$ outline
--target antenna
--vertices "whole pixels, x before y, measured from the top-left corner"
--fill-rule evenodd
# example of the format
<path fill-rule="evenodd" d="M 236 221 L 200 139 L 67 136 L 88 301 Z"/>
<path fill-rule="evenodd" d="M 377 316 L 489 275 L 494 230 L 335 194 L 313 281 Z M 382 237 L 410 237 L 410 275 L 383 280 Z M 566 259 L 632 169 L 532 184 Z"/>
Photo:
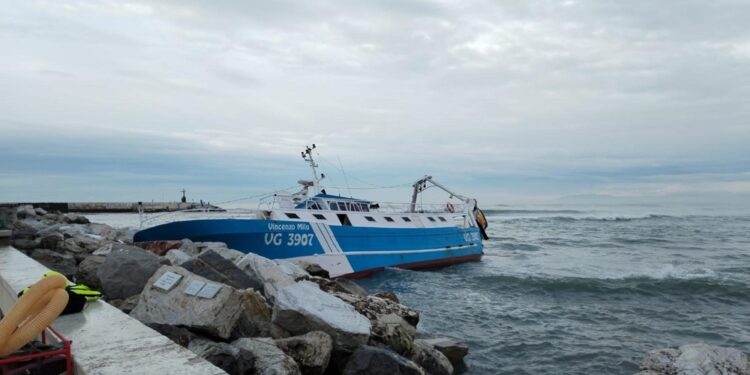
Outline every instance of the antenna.
<path fill-rule="evenodd" d="M 337 155 L 338 160 L 341 171 L 344 176 L 348 192 L 350 197 L 352 197 L 351 189 L 348 181 L 348 177 L 345 171 L 339 155 Z"/>

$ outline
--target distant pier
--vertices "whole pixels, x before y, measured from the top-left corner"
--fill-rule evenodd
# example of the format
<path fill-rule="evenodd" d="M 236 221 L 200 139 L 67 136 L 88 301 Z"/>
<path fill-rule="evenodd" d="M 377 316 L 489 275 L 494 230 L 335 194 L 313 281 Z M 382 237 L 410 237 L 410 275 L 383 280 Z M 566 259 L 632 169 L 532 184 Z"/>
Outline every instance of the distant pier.
<path fill-rule="evenodd" d="M 0 207 L 16 207 L 24 205 L 30 205 L 36 208 L 41 208 L 46 211 L 66 213 L 70 212 L 87 213 L 116 213 L 139 212 L 139 208 L 142 208 L 143 212 L 163 212 L 192 210 L 203 211 L 224 211 L 222 208 L 205 203 L 187 202 L 27 202 L 23 203 L 0 203 Z"/>

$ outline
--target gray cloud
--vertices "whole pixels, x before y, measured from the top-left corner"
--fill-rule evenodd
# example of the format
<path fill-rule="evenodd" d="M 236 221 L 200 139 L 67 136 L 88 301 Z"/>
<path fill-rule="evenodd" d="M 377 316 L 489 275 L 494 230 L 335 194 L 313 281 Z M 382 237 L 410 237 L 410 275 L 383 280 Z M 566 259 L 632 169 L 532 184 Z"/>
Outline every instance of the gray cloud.
<path fill-rule="evenodd" d="M 259 168 L 257 160 L 292 160 L 301 145 L 316 142 L 365 177 L 400 178 L 429 171 L 470 186 L 480 181 L 488 193 L 557 195 L 611 191 L 614 184 L 651 194 L 659 189 L 638 189 L 644 186 L 683 186 L 678 191 L 747 189 L 750 135 L 750 29 L 747 25 L 750 4 L 739 2 L 568 1 L 460 2 L 437 1 L 309 2 L 186 1 L 146 2 L 23 2 L 0 15 L 0 38 L 5 57 L 0 62 L 0 127 L 7 135 L 0 146 L 51 143 L 62 135 L 78 148 L 103 139 L 139 155 L 138 161 L 155 157 L 152 148 L 163 150 L 159 157 L 201 161 L 207 170 L 224 170 L 222 160 L 240 160 L 231 167 Z M 0 154 L 23 165 L 19 149 L 7 147 Z M 136 173 L 136 168 L 124 168 L 122 173 Z M 683 177 L 692 174 L 701 182 Z"/>

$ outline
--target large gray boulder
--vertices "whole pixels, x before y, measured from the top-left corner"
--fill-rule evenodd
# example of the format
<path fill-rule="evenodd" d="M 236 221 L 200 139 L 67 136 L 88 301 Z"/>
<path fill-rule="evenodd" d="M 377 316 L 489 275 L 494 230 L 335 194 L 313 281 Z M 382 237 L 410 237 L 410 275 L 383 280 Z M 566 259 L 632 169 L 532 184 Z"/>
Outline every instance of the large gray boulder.
<path fill-rule="evenodd" d="M 109 241 L 101 236 L 93 234 L 85 233 L 86 234 L 76 235 L 65 240 L 65 241 L 69 243 L 71 242 L 80 248 L 87 253 L 91 253 L 95 251 L 101 247 Z"/>
<path fill-rule="evenodd" d="M 236 262 L 240 259 L 245 256 L 245 253 L 233 249 L 229 249 L 225 243 L 219 242 L 196 242 L 194 244 L 198 255 L 202 254 L 208 251 L 212 251 L 218 254 L 228 260 L 232 262 Z"/>
<path fill-rule="evenodd" d="M 55 251 L 46 249 L 36 249 L 31 252 L 31 257 L 44 265 L 50 269 L 61 273 L 70 279 L 75 275 L 77 270 L 75 258 L 71 255 L 67 254 L 59 253 Z"/>
<path fill-rule="evenodd" d="M 353 281 L 346 279 L 335 279 L 333 280 L 326 278 L 315 276 L 308 276 L 306 279 L 319 285 L 320 289 L 329 293 L 334 294 L 339 293 L 350 294 L 360 298 L 367 298 L 368 294 L 366 290 Z"/>
<path fill-rule="evenodd" d="M 369 345 L 385 345 L 400 354 L 406 355 L 411 351 L 412 343 L 416 335 L 416 328 L 419 318 L 419 312 L 388 299 L 372 296 L 363 297 L 351 294 L 338 292 L 334 290 L 333 295 L 352 305 L 358 312 L 370 320 L 372 329 Z"/>
<path fill-rule="evenodd" d="M 12 228 L 17 218 L 16 210 L 11 207 L 0 207 L 0 230 L 8 229 Z"/>
<path fill-rule="evenodd" d="M 122 230 L 118 230 L 111 227 L 105 224 L 97 223 L 91 223 L 86 225 L 88 234 L 95 235 L 110 241 L 114 241 L 120 235 Z"/>
<path fill-rule="evenodd" d="M 272 313 L 265 298 L 257 291 L 250 289 L 244 290 L 238 290 L 239 296 L 239 300 L 242 306 L 242 313 L 232 333 L 232 338 L 249 337 L 282 337 L 286 334 L 271 321 Z"/>
<path fill-rule="evenodd" d="M 65 223 L 74 224 L 88 224 L 89 220 L 84 216 L 79 214 L 73 213 L 67 213 L 62 215 L 62 219 Z"/>
<path fill-rule="evenodd" d="M 38 215 L 37 214 L 33 206 L 31 205 L 21 205 L 16 208 L 16 215 L 18 219 L 34 218 Z"/>
<path fill-rule="evenodd" d="M 194 242 L 187 238 L 181 240 L 182 244 L 178 249 L 192 257 L 196 257 L 207 251 L 213 251 L 232 262 L 236 262 L 246 254 L 233 249 L 229 249 L 225 243 L 221 242 Z"/>
<path fill-rule="evenodd" d="M 331 277 L 328 271 L 317 264 L 299 260 L 293 262 L 307 273 L 311 276 L 326 278 L 327 279 Z"/>
<path fill-rule="evenodd" d="M 12 242 L 12 246 L 19 250 L 24 250 L 29 251 L 40 247 L 40 239 L 36 238 L 32 235 L 23 235 L 14 233 L 14 237 Z"/>
<path fill-rule="evenodd" d="M 454 367 L 446 356 L 436 349 L 431 345 L 423 340 L 418 339 L 413 342 L 411 351 L 409 358 L 424 369 L 426 373 L 433 375 L 452 375 L 454 371 Z"/>
<path fill-rule="evenodd" d="M 36 219 L 37 218 L 32 218 L 20 219 L 20 218 L 14 222 L 13 225 L 14 236 L 23 236 L 32 237 L 36 236 L 47 227 L 47 224 Z"/>
<path fill-rule="evenodd" d="M 212 298 L 204 298 L 193 295 L 185 294 L 186 289 L 193 281 L 216 284 L 207 279 L 191 273 L 183 268 L 171 266 L 162 266 L 152 276 L 144 287 L 137 304 L 130 315 L 146 324 L 167 324 L 185 327 L 208 336 L 229 339 L 233 331 L 242 317 L 244 308 L 242 294 L 232 287 L 219 284 L 220 288 L 217 294 Z M 176 273 L 182 276 L 179 282 L 168 291 L 162 289 L 154 285 L 160 277 L 168 272 Z"/>
<path fill-rule="evenodd" d="M 371 320 L 372 327 L 371 331 L 370 344 L 376 346 L 380 344 L 384 345 L 399 354 L 404 355 L 408 355 L 412 350 L 413 343 L 416 335 L 416 328 L 412 326 L 402 318 L 394 313 L 380 315 Z"/>
<path fill-rule="evenodd" d="M 274 260 L 274 261 L 282 272 L 283 272 L 295 280 L 299 280 L 311 276 L 305 270 L 293 262 L 281 259 Z"/>
<path fill-rule="evenodd" d="M 90 255 L 83 260 L 78 266 L 75 276 L 76 283 L 84 284 L 95 289 L 101 289 L 101 282 L 97 274 L 99 267 L 105 262 L 106 258 L 102 256 Z"/>
<path fill-rule="evenodd" d="M 101 283 L 105 296 L 110 299 L 124 299 L 141 292 L 151 276 L 160 268 L 160 261 L 159 257 L 149 252 L 136 247 L 124 245 L 120 245 L 111 251 L 104 262 L 97 270 L 97 275 Z"/>
<path fill-rule="evenodd" d="M 247 254 L 237 262 L 237 266 L 247 274 L 252 279 L 256 280 L 263 285 L 263 295 L 272 303 L 275 299 L 279 289 L 295 284 L 295 279 L 289 275 L 277 265 L 274 261 L 255 254 Z"/>
<path fill-rule="evenodd" d="M 401 317 L 415 328 L 419 321 L 420 315 L 418 311 L 405 306 L 391 300 L 371 295 L 365 298 L 347 293 L 340 293 L 334 292 L 333 294 L 339 298 L 355 307 L 356 310 L 370 319 L 375 320 L 379 316 L 385 315 L 393 313 Z"/>
<path fill-rule="evenodd" d="M 184 347 L 188 347 L 191 341 L 198 338 L 203 339 L 198 336 L 185 328 L 164 324 L 159 324 L 153 323 L 151 324 L 146 324 L 149 328 L 153 329 L 171 340 L 179 345 Z"/>
<path fill-rule="evenodd" d="M 356 311 L 352 306 L 335 297 L 320 290 L 316 284 L 306 281 L 302 281 L 279 289 L 273 311 L 273 322 L 295 335 L 302 334 L 315 330 L 325 331 L 333 338 L 335 349 L 343 351 L 352 351 L 367 342 L 370 334 L 371 325 L 369 320 Z"/>
<path fill-rule="evenodd" d="M 299 366 L 302 373 L 306 375 L 320 375 L 324 374 L 328 366 L 333 349 L 333 340 L 327 333 L 320 331 L 313 331 L 304 335 L 275 340 L 275 343 L 281 350 L 294 359 Z"/>
<path fill-rule="evenodd" d="M 461 367 L 464 358 L 468 353 L 469 349 L 467 344 L 464 342 L 458 341 L 454 339 L 442 337 L 435 337 L 431 338 L 418 340 L 432 346 L 446 356 L 454 367 Z"/>
<path fill-rule="evenodd" d="M 173 249 L 166 252 L 164 257 L 169 260 L 171 264 L 175 266 L 179 266 L 193 259 L 187 254 L 183 251 L 178 249 Z"/>
<path fill-rule="evenodd" d="M 262 375 L 301 375 L 300 369 L 293 359 L 276 346 L 271 338 L 241 338 L 234 341 L 231 345 L 243 351 L 250 352 L 254 360 L 254 370 L 253 374 Z"/>
<path fill-rule="evenodd" d="M 640 374 L 645 375 L 750 375 L 750 358 L 744 353 L 736 349 L 713 346 L 701 343 L 680 346 L 679 349 L 660 349 L 648 352 L 642 362 Z"/>
<path fill-rule="evenodd" d="M 263 290 L 264 285 L 256 279 L 250 277 L 229 260 L 223 257 L 213 250 L 209 250 L 202 253 L 197 257 L 182 263 L 181 266 L 193 273 L 214 281 L 229 285 L 237 289 L 241 289 L 252 288 L 258 290 Z"/>
<path fill-rule="evenodd" d="M 139 295 L 134 295 L 124 299 L 111 299 L 107 301 L 109 304 L 127 314 L 128 314 L 135 308 L 139 301 L 140 297 Z"/>
<path fill-rule="evenodd" d="M 375 374 L 382 375 L 425 375 L 425 372 L 415 363 L 386 349 L 369 346 L 363 346 L 354 352 L 348 361 L 343 371 L 342 375 L 371 375 Z"/>
<path fill-rule="evenodd" d="M 215 342 L 202 338 L 195 338 L 189 342 L 188 349 L 230 374 L 235 375 L 254 374 L 255 364 L 255 357 L 250 353 L 229 344 L 221 342 Z"/>
<path fill-rule="evenodd" d="M 45 249 L 54 250 L 63 249 L 63 243 L 65 239 L 63 234 L 55 232 L 56 233 L 51 233 L 41 236 L 39 240 L 40 242 L 40 247 Z"/>

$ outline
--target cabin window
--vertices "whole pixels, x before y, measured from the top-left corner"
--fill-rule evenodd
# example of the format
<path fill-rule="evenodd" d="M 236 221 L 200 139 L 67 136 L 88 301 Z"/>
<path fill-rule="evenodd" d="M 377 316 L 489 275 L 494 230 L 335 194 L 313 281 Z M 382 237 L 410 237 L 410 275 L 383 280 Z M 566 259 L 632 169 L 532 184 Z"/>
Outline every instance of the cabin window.
<path fill-rule="evenodd" d="M 402 219 L 406 222 L 411 222 L 411 219 L 407 217 L 402 217 Z"/>
<path fill-rule="evenodd" d="M 384 219 L 388 222 L 394 222 L 393 218 L 389 217 L 384 217 Z"/>
<path fill-rule="evenodd" d="M 313 214 L 314 217 L 320 220 L 326 220 L 326 217 L 324 215 L 320 214 Z"/>
<path fill-rule="evenodd" d="M 365 216 L 365 218 L 367 221 L 374 222 L 376 221 L 373 217 L 369 216 Z"/>
<path fill-rule="evenodd" d="M 339 210 L 344 211 L 348 211 L 348 208 L 346 204 L 342 202 L 339 202 L 338 204 Z"/>
<path fill-rule="evenodd" d="M 361 204 L 360 207 L 361 207 L 361 211 L 365 212 L 369 212 L 369 208 L 367 204 Z"/>
<path fill-rule="evenodd" d="M 338 210 L 338 207 L 336 202 L 330 202 L 330 209 L 336 211 L 334 210 Z"/>
<path fill-rule="evenodd" d="M 438 217 L 438 219 L 442 222 L 446 222 L 447 220 L 443 217 Z"/>
<path fill-rule="evenodd" d="M 337 214 L 337 216 L 343 226 L 352 226 L 352 225 L 347 215 L 345 214 Z"/>
<path fill-rule="evenodd" d="M 320 210 L 322 209 L 320 205 L 316 202 L 313 203 L 309 205 L 309 209 L 314 210 Z"/>
<path fill-rule="evenodd" d="M 435 222 L 435 219 L 432 217 L 428 217 L 428 220 L 431 222 Z"/>
<path fill-rule="evenodd" d="M 351 210 L 354 211 L 361 211 L 360 205 L 355 203 L 352 203 L 351 206 Z"/>
<path fill-rule="evenodd" d="M 298 219 L 300 218 L 297 214 L 293 213 L 285 213 L 288 218 L 293 219 Z"/>

